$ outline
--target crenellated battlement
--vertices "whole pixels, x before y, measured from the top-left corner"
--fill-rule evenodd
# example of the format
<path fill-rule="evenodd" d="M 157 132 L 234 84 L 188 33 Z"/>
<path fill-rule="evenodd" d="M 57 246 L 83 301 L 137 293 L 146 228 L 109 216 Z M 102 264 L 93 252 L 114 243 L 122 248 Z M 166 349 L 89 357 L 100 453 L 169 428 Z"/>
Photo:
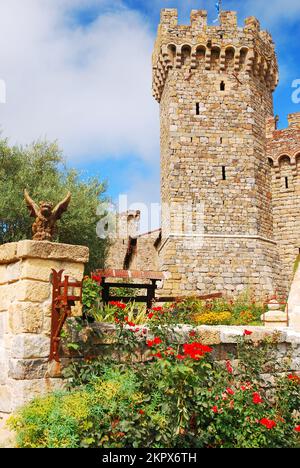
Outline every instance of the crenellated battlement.
<path fill-rule="evenodd" d="M 290 171 L 291 176 L 295 177 L 300 175 L 300 113 L 288 114 L 288 122 L 289 124 L 287 128 L 278 130 L 277 127 L 277 118 L 271 117 L 267 119 L 266 126 L 267 148 L 267 153 L 269 160 L 269 162 L 274 170 L 276 179 L 280 179 L 283 173 Z"/>
<path fill-rule="evenodd" d="M 202 69 L 208 71 L 212 70 L 222 73 L 244 73 L 256 77 L 265 84 L 272 92 L 278 84 L 278 66 L 272 38 L 268 32 L 260 30 L 260 23 L 255 17 L 246 18 L 244 28 L 238 28 L 237 13 L 233 11 L 223 11 L 220 16 L 220 25 L 210 27 L 207 23 L 207 12 L 203 10 L 191 10 L 191 25 L 178 25 L 178 14 L 176 9 L 166 9 L 161 11 L 161 20 L 158 30 L 158 34 L 153 55 L 153 93 L 156 100 L 160 101 L 166 80 L 170 69 L 188 68 L 192 71 L 198 69 Z"/>

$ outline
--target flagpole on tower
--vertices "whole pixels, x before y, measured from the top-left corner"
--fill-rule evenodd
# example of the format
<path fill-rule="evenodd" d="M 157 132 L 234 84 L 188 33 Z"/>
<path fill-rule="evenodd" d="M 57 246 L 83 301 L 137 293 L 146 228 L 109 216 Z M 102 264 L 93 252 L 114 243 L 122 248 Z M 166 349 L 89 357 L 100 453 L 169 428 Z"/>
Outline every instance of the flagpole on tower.
<path fill-rule="evenodd" d="M 218 21 L 219 19 L 220 21 L 220 17 L 222 10 L 222 0 L 217 0 L 217 3 L 215 5 L 218 15 L 218 18 L 214 20 L 214 23 Z"/>

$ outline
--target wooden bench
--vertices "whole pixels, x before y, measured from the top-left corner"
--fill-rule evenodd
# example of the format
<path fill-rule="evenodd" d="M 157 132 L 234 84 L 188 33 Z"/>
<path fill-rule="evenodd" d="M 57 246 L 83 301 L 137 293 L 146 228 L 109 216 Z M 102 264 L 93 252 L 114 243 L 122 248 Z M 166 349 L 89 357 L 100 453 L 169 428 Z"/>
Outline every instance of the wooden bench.
<path fill-rule="evenodd" d="M 146 303 L 149 310 L 155 302 L 161 303 L 172 302 L 179 302 L 189 298 L 189 296 L 173 297 L 156 297 L 157 282 L 166 279 L 167 275 L 163 272 L 147 271 L 140 271 L 122 270 L 111 269 L 107 270 L 99 270 L 95 272 L 95 275 L 99 276 L 102 289 L 102 299 L 104 304 L 107 304 L 112 301 L 121 301 L 127 303 L 133 300 L 139 303 Z M 110 293 L 111 288 L 143 289 L 147 291 L 146 295 L 128 297 L 112 295 Z M 198 296 L 193 296 L 193 298 L 201 300 L 206 300 L 222 298 L 222 293 L 214 293 L 206 295 Z M 108 279 L 122 279 L 122 282 L 109 282 Z M 130 282 L 126 282 L 123 280 L 132 280 L 139 281 L 134 283 Z M 142 282 L 143 280 L 148 282 Z"/>
<path fill-rule="evenodd" d="M 127 303 L 133 300 L 139 303 L 146 303 L 149 310 L 151 308 L 156 300 L 156 296 L 157 282 L 165 279 L 165 274 L 161 272 L 148 271 L 146 272 L 142 271 L 120 270 L 111 269 L 109 270 L 98 270 L 95 274 L 101 278 L 102 296 L 103 303 L 107 304 L 112 301 L 121 301 Z M 112 288 L 142 289 L 147 291 L 146 295 L 128 297 L 111 295 L 110 292 L 111 287 Z M 109 282 L 108 279 L 123 279 L 123 282 Z M 134 280 L 137 282 L 127 282 L 124 280 Z"/>

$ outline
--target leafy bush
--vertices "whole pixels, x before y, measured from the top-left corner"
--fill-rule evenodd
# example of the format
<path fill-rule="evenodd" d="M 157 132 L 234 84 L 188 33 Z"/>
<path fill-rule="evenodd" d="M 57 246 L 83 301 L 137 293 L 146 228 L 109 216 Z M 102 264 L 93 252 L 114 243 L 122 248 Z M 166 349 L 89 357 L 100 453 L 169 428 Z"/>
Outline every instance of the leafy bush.
<path fill-rule="evenodd" d="M 274 371 L 276 364 L 270 340 L 260 343 L 261 347 L 256 347 L 254 354 L 251 332 L 246 331 L 237 348 L 239 366 L 228 360 L 225 364 L 213 361 L 211 348 L 201 344 L 197 331 L 191 331 L 188 342 L 180 342 L 161 331 L 161 327 L 156 327 L 162 334 L 144 338 L 144 346 L 148 349 L 146 362 L 136 362 L 133 358 L 124 363 L 116 358 L 107 362 L 93 361 L 74 364 L 68 369 L 73 388 L 70 392 L 59 393 L 35 400 L 12 417 L 9 425 L 17 431 L 19 447 L 86 447 L 111 448 L 115 447 L 190 448 L 225 448 L 300 447 L 299 430 L 300 377 L 292 375 L 278 377 L 274 391 L 270 395 L 270 390 L 262 381 L 261 374 L 267 365 L 269 371 Z M 124 329 L 123 324 L 119 324 L 120 336 L 130 333 L 140 347 L 142 338 L 140 331 Z"/>

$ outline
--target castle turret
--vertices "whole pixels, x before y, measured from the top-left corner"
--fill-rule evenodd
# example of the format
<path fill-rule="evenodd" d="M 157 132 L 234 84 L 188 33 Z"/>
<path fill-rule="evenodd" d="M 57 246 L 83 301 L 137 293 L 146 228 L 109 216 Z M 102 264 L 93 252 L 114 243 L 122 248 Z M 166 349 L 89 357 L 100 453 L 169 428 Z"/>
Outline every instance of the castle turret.
<path fill-rule="evenodd" d="M 163 205 L 162 220 L 162 241 L 160 253 L 162 270 L 171 270 L 172 278 L 166 286 L 167 293 L 181 294 L 184 289 L 192 294 L 220 290 L 236 293 L 247 285 L 266 293 L 274 292 L 278 287 L 278 262 L 276 246 L 273 236 L 273 228 L 271 190 L 271 173 L 266 152 L 266 123 L 273 115 L 273 92 L 278 82 L 278 66 L 273 42 L 269 33 L 260 30 L 259 20 L 252 17 L 246 19 L 244 28 L 238 27 L 236 12 L 223 11 L 220 16 L 220 26 L 207 25 L 207 12 L 192 10 L 190 25 L 178 25 L 177 10 L 162 10 L 153 57 L 153 91 L 155 99 L 160 103 L 161 135 L 161 192 Z M 182 220 L 178 214 L 179 210 L 191 212 L 192 221 L 200 205 L 204 206 L 203 226 L 195 225 L 189 235 L 180 231 Z"/>
<path fill-rule="evenodd" d="M 270 118 L 267 122 L 267 154 L 272 176 L 272 200 L 274 227 L 274 238 L 278 244 L 278 248 L 282 265 L 281 271 L 282 279 L 282 284 L 288 289 L 294 276 L 295 263 L 299 257 L 300 247 L 300 213 L 299 209 L 300 201 L 300 113 L 296 113 L 288 115 L 288 128 L 282 129 L 276 129 L 275 120 Z"/>

